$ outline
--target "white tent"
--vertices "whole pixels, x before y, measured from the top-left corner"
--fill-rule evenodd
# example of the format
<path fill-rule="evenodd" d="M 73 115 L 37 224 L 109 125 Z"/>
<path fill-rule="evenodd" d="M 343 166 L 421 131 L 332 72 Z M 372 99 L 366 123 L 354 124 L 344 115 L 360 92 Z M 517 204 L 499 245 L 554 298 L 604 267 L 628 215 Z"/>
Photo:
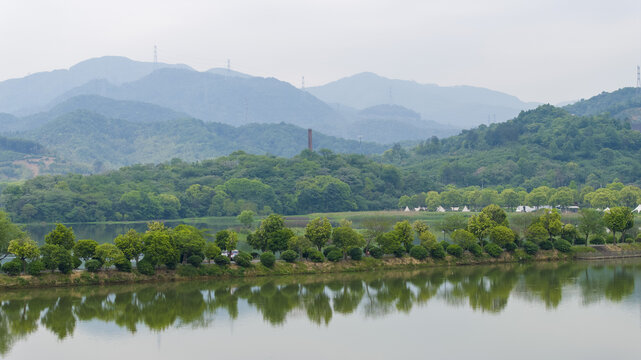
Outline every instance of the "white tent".
<path fill-rule="evenodd" d="M 418 208 L 414 208 L 414 211 L 419 212 L 417 211 L 421 211 L 422 208 L 420 207 L 416 207 Z"/>
<path fill-rule="evenodd" d="M 607 207 L 602 211 L 604 212 L 608 212 L 611 210 L 609 209 L 611 208 Z"/>
<path fill-rule="evenodd" d="M 463 212 L 470 212 L 469 208 L 466 206 L 465 205 L 462 211 Z"/>
<path fill-rule="evenodd" d="M 641 204 L 637 206 L 633 211 L 634 212 L 641 213 Z"/>
<path fill-rule="evenodd" d="M 410 210 L 408 206 L 406 206 L 404 210 L 405 212 L 409 212 Z"/>
<path fill-rule="evenodd" d="M 454 211 L 459 211 L 459 207 L 451 207 L 451 210 Z"/>
<path fill-rule="evenodd" d="M 444 208 L 441 206 L 440 206 L 435 210 L 438 212 L 446 212 L 445 208 Z"/>

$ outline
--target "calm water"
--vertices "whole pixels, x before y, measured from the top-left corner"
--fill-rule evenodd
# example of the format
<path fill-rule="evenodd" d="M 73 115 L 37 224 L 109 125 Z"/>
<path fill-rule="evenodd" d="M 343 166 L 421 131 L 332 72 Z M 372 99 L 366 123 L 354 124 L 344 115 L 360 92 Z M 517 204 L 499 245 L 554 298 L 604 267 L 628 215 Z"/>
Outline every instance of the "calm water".
<path fill-rule="evenodd" d="M 641 359 L 641 261 L 611 263 L 544 264 L 504 266 L 443 268 L 420 271 L 254 279 L 250 281 L 215 281 L 84 288 L 14 291 L 0 294 L 0 356 L 9 359 L 184 359 L 192 358 L 269 359 L 394 359 Z"/>

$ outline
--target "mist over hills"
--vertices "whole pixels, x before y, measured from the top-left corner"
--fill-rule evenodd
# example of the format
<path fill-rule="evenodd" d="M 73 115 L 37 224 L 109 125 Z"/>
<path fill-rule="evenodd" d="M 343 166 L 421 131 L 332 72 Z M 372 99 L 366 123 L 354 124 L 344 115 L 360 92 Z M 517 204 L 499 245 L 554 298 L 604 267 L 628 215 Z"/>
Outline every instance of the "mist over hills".
<path fill-rule="evenodd" d="M 36 73 L 22 78 L 12 79 L 0 82 L 0 112 L 11 113 L 15 115 L 26 115 L 45 110 L 46 105 L 65 92 L 95 79 L 103 79 L 113 84 L 119 84 L 136 80 L 158 69 L 165 68 L 192 69 L 188 65 L 144 62 L 134 61 L 124 57 L 111 56 L 90 59 L 79 63 L 70 68 Z"/>
<path fill-rule="evenodd" d="M 422 84 L 412 81 L 389 79 L 377 75 L 373 73 L 365 72 L 341 79 L 322 86 L 308 88 L 309 92 L 327 103 L 341 104 L 360 109 L 381 104 L 397 104 L 413 110 L 421 114 L 423 118 L 452 126 L 456 128 L 469 128 L 483 123 L 488 124 L 488 115 L 491 121 L 504 121 L 514 117 L 522 110 L 526 110 L 535 107 L 537 103 L 526 103 L 511 95 L 479 87 L 463 86 L 442 87 L 434 84 Z"/>

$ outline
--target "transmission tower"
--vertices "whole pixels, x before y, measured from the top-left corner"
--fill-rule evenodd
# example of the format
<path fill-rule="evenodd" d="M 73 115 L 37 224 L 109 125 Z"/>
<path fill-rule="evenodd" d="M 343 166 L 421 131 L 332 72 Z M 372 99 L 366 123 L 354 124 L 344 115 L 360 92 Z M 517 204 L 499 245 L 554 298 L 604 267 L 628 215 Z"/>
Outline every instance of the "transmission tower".
<path fill-rule="evenodd" d="M 639 66 L 637 66 L 637 76 L 636 85 L 637 89 L 641 88 L 641 67 Z"/>
<path fill-rule="evenodd" d="M 305 91 L 305 80 L 304 76 L 302 76 L 301 83 L 301 90 Z"/>
<path fill-rule="evenodd" d="M 158 60 L 157 53 L 157 47 L 158 46 L 154 45 L 154 69 L 158 68 L 157 67 Z"/>

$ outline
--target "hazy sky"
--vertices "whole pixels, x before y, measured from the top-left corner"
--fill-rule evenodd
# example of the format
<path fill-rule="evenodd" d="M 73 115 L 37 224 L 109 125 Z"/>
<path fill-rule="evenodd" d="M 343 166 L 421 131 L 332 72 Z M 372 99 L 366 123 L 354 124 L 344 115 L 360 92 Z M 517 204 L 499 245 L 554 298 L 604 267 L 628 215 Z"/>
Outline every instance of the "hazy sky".
<path fill-rule="evenodd" d="M 68 67 L 87 58 L 105 55 L 121 55 L 137 60 L 152 61 L 154 43 L 158 46 L 159 61 L 185 63 L 200 70 L 224 66 L 230 58 L 232 69 L 260 76 L 273 76 L 299 86 L 303 75 L 307 86 L 320 85 L 358 72 L 371 71 L 387 77 L 444 85 L 475 85 L 510 93 L 526 101 L 557 102 L 591 96 L 603 91 L 636 84 L 636 64 L 641 63 L 641 0 L 352 0 L 209 0 L 102 0 L 0 0 L 0 80 L 24 76 L 30 73 Z"/>

